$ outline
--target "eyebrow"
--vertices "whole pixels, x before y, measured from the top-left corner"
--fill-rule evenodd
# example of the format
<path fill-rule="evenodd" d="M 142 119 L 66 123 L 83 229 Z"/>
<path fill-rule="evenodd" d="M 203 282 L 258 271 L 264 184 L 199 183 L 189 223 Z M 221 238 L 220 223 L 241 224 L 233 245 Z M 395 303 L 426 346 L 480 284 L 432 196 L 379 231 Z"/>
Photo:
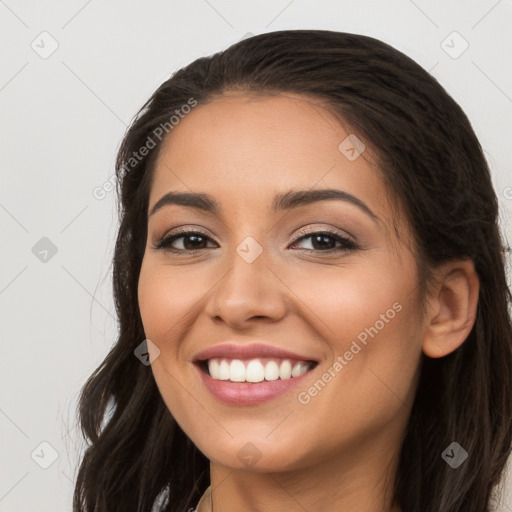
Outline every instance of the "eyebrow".
<path fill-rule="evenodd" d="M 379 219 L 363 201 L 353 195 L 341 190 L 333 189 L 317 189 L 315 190 L 289 191 L 285 193 L 277 194 L 272 201 L 271 212 L 274 213 L 299 207 L 322 201 L 331 200 L 338 200 L 345 201 L 357 207 L 378 223 Z M 149 213 L 149 217 L 153 215 L 164 206 L 174 204 L 198 209 L 215 214 L 220 213 L 220 207 L 213 197 L 204 193 L 168 192 L 158 200 Z"/>

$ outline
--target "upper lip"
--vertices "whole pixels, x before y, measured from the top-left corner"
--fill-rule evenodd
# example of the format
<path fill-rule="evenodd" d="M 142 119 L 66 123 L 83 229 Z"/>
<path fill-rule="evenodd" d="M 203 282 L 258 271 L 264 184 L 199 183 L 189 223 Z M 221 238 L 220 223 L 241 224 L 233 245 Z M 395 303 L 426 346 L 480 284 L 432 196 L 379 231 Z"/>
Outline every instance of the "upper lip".
<path fill-rule="evenodd" d="M 261 357 L 276 358 L 286 358 L 304 361 L 317 361 L 309 356 L 295 353 L 290 351 L 266 344 L 258 343 L 247 345 L 239 345 L 231 343 L 225 343 L 208 348 L 198 353 L 194 356 L 193 361 L 197 362 L 215 358 L 242 359 L 249 359 Z"/>

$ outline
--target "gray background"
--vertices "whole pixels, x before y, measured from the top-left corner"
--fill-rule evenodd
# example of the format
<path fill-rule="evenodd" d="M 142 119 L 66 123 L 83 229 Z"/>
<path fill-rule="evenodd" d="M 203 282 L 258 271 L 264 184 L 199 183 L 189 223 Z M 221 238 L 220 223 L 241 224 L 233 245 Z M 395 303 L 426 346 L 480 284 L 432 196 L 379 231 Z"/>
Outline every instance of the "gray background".
<path fill-rule="evenodd" d="M 192 0 L 188 2 L 88 0 L 42 1 L 0 0 L 0 37 L 3 50 L 0 83 L 2 162 L 2 182 L 0 202 L 2 269 L 0 280 L 1 321 L 0 394 L 0 511 L 70 511 L 73 485 L 81 448 L 74 410 L 80 387 L 105 356 L 115 338 L 116 326 L 111 291 L 111 260 L 117 224 L 113 191 L 98 201 L 92 193 L 112 176 L 116 151 L 128 123 L 148 96 L 176 69 L 198 57 L 221 50 L 248 34 L 295 28 L 318 28 L 360 33 L 379 38 L 407 54 L 435 76 L 467 113 L 484 149 L 500 201 L 503 230 L 510 240 L 512 195 L 511 155 L 512 87 L 511 59 L 512 41 L 512 4 L 511 0 L 449 1 L 404 0 L 382 1 L 266 1 Z M 512 493 L 497 510 L 512 511 Z"/>

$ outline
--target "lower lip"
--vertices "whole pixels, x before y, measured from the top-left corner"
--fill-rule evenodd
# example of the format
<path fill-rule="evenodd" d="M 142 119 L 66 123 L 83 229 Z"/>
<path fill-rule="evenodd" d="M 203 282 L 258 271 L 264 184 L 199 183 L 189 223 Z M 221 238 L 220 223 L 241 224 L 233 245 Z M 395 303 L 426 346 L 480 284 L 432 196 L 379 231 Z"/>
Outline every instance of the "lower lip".
<path fill-rule="evenodd" d="M 195 365 L 206 388 L 218 399 L 228 404 L 241 406 L 246 405 L 255 405 L 263 403 L 278 397 L 290 391 L 301 383 L 303 383 L 305 378 L 310 375 L 316 367 L 310 370 L 298 377 L 293 377 L 289 379 L 269 381 L 264 381 L 257 383 L 240 382 L 240 383 L 214 379 L 197 365 Z"/>

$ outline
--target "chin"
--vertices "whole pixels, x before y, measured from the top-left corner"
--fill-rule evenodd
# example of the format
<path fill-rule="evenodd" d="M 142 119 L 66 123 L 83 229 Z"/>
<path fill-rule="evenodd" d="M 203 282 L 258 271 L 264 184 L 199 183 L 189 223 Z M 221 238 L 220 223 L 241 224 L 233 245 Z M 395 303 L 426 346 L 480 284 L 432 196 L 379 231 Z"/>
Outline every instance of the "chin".
<path fill-rule="evenodd" d="M 300 469 L 307 466 L 311 463 L 314 456 L 311 452 L 311 439 L 296 439 L 287 435 L 286 441 L 274 438 L 269 440 L 268 435 L 251 435 L 248 431 L 241 435 L 231 437 L 226 434 L 224 443 L 220 444 L 218 438 L 215 443 L 205 439 L 203 443 L 196 444 L 203 454 L 213 463 L 236 470 L 247 470 L 262 473 L 282 472 Z M 309 457 L 307 452 L 299 452 L 296 447 L 309 447 Z"/>

